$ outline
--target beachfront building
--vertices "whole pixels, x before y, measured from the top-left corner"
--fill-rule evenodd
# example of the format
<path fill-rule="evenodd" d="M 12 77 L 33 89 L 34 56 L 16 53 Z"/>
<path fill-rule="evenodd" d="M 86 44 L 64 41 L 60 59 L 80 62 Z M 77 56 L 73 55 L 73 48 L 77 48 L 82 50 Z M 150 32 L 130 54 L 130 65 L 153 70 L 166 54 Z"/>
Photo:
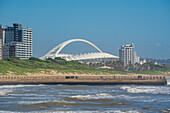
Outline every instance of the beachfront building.
<path fill-rule="evenodd" d="M 3 45 L 5 42 L 4 43 L 5 39 L 5 28 L 2 27 L 2 25 L 0 25 L 0 38 L 2 42 Z"/>
<path fill-rule="evenodd" d="M 0 60 L 2 60 L 2 39 L 0 39 Z"/>
<path fill-rule="evenodd" d="M 5 34 L 5 28 L 3 28 L 0 24 L 0 60 L 2 60 L 2 45 L 4 44 Z"/>
<path fill-rule="evenodd" d="M 21 59 L 27 59 L 31 57 L 32 55 L 32 32 L 31 28 L 24 28 L 19 24 L 15 23 L 14 25 L 13 23 L 13 27 L 7 27 L 5 28 L 4 39 L 4 43 L 2 48 L 3 54 L 2 52 L 3 56 L 3 59 L 5 59 L 9 57 L 17 57 Z"/>
<path fill-rule="evenodd" d="M 132 42 L 132 44 L 126 45 L 121 46 L 121 49 L 119 51 L 119 55 L 120 59 L 124 64 L 124 66 L 127 66 L 129 64 L 133 64 L 134 66 L 135 63 L 139 63 L 140 62 L 139 58 L 140 59 L 137 55 L 135 50 L 135 46 Z"/>

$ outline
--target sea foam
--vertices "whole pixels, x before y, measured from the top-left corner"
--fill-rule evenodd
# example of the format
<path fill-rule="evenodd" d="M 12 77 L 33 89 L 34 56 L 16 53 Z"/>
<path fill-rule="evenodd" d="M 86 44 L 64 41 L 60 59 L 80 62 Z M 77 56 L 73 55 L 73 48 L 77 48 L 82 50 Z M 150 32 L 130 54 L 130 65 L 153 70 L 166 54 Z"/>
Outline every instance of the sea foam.
<path fill-rule="evenodd" d="M 105 110 L 91 111 L 53 111 L 47 113 L 141 113 L 137 110 L 134 110 L 126 109 L 127 108 L 120 110 Z"/>
<path fill-rule="evenodd" d="M 113 98 L 113 96 L 107 93 L 100 93 L 102 94 L 89 95 L 83 95 L 71 96 L 71 98 L 75 98 L 87 100 L 85 99 L 100 99 Z"/>
<path fill-rule="evenodd" d="M 0 86 L 0 96 L 4 96 L 8 94 L 9 93 L 13 92 L 14 89 L 15 91 L 15 88 L 28 87 L 42 86 L 44 85 L 41 84 L 39 85 L 4 85 Z"/>
<path fill-rule="evenodd" d="M 128 91 L 126 92 L 133 93 L 143 93 L 158 94 L 170 94 L 170 87 L 160 86 L 123 86 L 120 88 Z"/>

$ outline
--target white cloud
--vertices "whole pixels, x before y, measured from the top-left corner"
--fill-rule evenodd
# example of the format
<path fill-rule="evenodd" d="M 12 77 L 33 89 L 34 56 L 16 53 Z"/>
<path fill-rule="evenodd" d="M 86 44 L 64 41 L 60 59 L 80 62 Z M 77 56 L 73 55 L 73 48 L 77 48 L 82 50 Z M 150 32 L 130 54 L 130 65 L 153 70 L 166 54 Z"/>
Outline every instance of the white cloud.
<path fill-rule="evenodd" d="M 163 46 L 159 43 L 155 43 L 155 46 L 159 47 Z"/>

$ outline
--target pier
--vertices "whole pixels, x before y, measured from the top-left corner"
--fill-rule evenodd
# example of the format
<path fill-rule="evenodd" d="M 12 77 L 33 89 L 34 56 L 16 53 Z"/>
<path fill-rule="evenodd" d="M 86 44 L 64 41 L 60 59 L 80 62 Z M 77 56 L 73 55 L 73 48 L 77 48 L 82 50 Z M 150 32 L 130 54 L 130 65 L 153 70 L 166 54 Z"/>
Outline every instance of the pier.
<path fill-rule="evenodd" d="M 133 76 L 129 75 L 119 75 L 121 76 L 115 75 L 92 75 L 94 76 L 86 75 L 88 76 L 83 75 L 79 76 L 69 75 L 70 74 L 63 76 L 56 75 L 58 76 L 51 75 L 45 76 L 0 76 L 0 85 L 7 85 L 24 84 L 60 84 L 77 85 L 111 85 L 124 84 L 128 84 L 145 85 L 166 85 L 167 83 L 166 78 L 165 76 L 157 75 L 144 75 L 146 76 L 140 75 Z"/>

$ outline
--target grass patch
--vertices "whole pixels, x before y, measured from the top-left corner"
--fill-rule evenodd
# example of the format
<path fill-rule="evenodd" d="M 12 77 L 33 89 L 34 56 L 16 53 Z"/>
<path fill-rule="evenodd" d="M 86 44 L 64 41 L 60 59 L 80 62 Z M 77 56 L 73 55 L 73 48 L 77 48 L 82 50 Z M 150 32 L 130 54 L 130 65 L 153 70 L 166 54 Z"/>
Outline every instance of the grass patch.
<path fill-rule="evenodd" d="M 50 74 L 51 70 L 57 71 L 59 73 L 70 73 L 87 74 L 97 74 L 95 75 L 104 74 L 125 74 L 127 73 L 123 72 L 108 70 L 96 69 L 88 65 L 82 64 L 76 61 L 68 61 L 61 59 L 48 59 L 44 61 L 40 59 L 36 58 L 33 57 L 28 60 L 21 60 L 17 58 L 13 57 L 12 57 L 5 60 L 1 60 L 0 63 L 0 75 L 11 75 L 9 74 L 18 75 L 25 75 L 28 73 L 41 73 Z"/>
<path fill-rule="evenodd" d="M 157 70 L 153 71 L 149 70 L 145 71 L 116 71 L 110 70 L 96 69 L 88 65 L 79 63 L 78 61 L 67 61 L 60 58 L 52 59 L 48 58 L 50 59 L 44 60 L 46 61 L 33 57 L 32 57 L 28 60 L 21 60 L 17 58 L 13 57 L 12 57 L 5 60 L 0 60 L 0 75 L 11 75 L 9 74 L 16 75 L 25 75 L 28 73 L 44 73 L 48 75 L 50 75 L 52 70 L 59 73 L 71 73 L 76 74 L 74 73 L 83 74 L 93 74 L 98 75 L 103 74 L 107 75 L 112 74 L 125 74 L 129 73 L 146 74 L 163 74 L 164 71 Z M 166 73 L 168 70 L 170 73 L 170 67 L 161 68 L 159 67 L 154 67 L 154 69 L 166 69 Z"/>

